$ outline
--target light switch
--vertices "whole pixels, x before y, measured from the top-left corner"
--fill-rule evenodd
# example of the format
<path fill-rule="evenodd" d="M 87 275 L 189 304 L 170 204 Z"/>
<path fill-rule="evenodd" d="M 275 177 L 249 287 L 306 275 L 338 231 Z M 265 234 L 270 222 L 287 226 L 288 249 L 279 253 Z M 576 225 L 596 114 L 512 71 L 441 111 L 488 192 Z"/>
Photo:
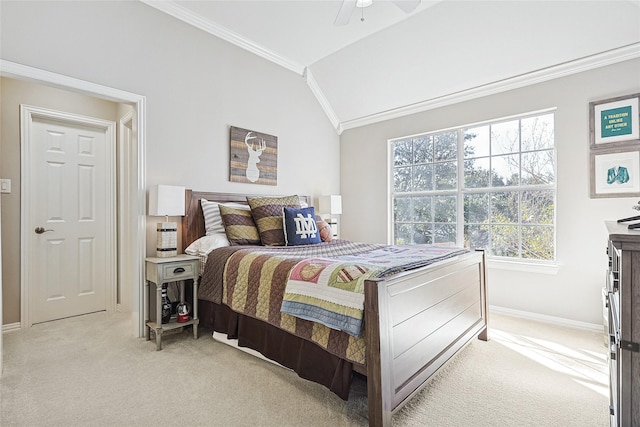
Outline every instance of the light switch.
<path fill-rule="evenodd" d="M 11 193 L 11 180 L 9 179 L 0 179 L 0 193 Z"/>

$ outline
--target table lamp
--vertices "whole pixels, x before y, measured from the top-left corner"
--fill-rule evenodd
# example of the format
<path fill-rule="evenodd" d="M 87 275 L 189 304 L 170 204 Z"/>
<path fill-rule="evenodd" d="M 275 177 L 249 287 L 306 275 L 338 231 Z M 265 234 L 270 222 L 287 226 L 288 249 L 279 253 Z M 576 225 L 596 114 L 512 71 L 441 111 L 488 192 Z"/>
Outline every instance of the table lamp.
<path fill-rule="evenodd" d="M 333 233 L 333 238 L 339 238 L 338 225 L 338 220 L 332 215 L 338 215 L 342 213 L 341 195 L 324 195 L 319 197 L 319 211 L 321 215 L 328 215 L 328 217 L 324 218 L 327 223 L 331 226 Z"/>
<path fill-rule="evenodd" d="M 169 222 L 168 216 L 184 216 L 185 212 L 185 187 L 162 185 L 158 185 L 150 188 L 149 193 L 149 216 L 165 216 L 165 222 L 157 223 L 157 247 L 156 256 L 162 258 L 177 256 L 177 222 Z"/>

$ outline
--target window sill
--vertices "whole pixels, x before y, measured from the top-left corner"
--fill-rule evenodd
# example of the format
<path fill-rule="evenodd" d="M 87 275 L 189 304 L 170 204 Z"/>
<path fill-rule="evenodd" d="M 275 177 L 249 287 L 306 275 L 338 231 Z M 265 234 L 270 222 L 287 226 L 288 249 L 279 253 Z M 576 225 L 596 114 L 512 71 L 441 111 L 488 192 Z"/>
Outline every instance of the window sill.
<path fill-rule="evenodd" d="M 489 258 L 487 261 L 487 267 L 490 269 L 495 269 L 534 273 L 552 275 L 557 275 L 560 265 L 556 263 L 539 263 L 535 262 L 497 259 L 493 259 Z"/>

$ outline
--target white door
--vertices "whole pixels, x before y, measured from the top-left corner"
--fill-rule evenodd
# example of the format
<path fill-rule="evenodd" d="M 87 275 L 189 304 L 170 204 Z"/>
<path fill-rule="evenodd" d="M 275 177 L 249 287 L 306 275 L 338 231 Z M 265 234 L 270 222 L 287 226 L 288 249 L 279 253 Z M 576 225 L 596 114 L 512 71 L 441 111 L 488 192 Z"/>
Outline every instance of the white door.
<path fill-rule="evenodd" d="M 115 123 L 107 121 L 21 105 L 22 143 L 22 205 L 24 222 L 22 226 L 23 262 L 23 299 L 29 325 L 37 323 L 99 311 L 111 308 L 115 291 L 114 196 Z"/>

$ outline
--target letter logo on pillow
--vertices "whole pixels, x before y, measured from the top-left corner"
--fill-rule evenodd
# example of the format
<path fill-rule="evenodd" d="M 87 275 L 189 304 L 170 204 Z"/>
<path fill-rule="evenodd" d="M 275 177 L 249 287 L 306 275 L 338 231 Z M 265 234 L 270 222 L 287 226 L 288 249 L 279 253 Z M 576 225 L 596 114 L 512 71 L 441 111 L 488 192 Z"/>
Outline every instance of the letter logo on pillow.
<path fill-rule="evenodd" d="M 306 218 L 299 212 L 294 219 L 296 229 L 295 233 L 302 239 L 312 238 L 316 238 L 316 234 L 318 233 L 317 225 L 311 214 L 307 214 Z"/>

